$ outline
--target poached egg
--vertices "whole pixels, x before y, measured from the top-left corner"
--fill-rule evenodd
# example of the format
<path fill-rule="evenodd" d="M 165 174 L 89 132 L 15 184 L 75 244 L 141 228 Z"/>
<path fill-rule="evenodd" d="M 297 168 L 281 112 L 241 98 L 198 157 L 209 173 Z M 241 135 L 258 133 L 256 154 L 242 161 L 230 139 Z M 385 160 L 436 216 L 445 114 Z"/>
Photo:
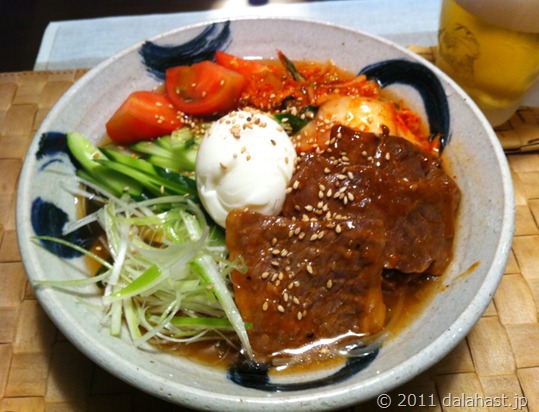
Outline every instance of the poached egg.
<path fill-rule="evenodd" d="M 217 224 L 225 228 L 227 214 L 234 209 L 249 209 L 268 215 L 276 215 L 281 211 L 294 169 L 296 150 L 290 138 L 280 125 L 268 115 L 254 110 L 239 110 L 230 113 L 216 121 L 207 131 L 199 147 L 196 164 L 196 177 L 198 193 L 204 207 Z"/>

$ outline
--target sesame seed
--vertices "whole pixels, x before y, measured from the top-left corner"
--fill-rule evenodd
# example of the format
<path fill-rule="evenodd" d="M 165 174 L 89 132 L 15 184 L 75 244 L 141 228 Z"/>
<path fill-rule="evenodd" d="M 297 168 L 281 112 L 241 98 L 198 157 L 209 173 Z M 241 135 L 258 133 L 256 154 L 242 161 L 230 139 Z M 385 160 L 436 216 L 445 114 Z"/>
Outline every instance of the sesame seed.
<path fill-rule="evenodd" d="M 336 233 L 341 233 L 342 231 L 341 225 L 339 224 L 337 224 L 335 228 Z"/>
<path fill-rule="evenodd" d="M 389 152 L 386 152 L 385 157 L 386 160 L 390 160 L 391 155 L 390 154 Z"/>
<path fill-rule="evenodd" d="M 284 307 L 282 305 L 278 305 L 277 309 L 280 313 L 284 313 L 285 311 Z"/>
<path fill-rule="evenodd" d="M 354 201 L 355 197 L 354 196 L 351 192 L 347 192 L 347 196 L 348 200 L 353 201 Z"/>
<path fill-rule="evenodd" d="M 308 273 L 312 275 L 313 273 L 314 275 L 314 270 L 310 264 L 306 266 L 306 269 Z"/>
<path fill-rule="evenodd" d="M 297 179 L 293 184 L 293 186 L 292 184 L 293 189 L 298 189 L 299 185 L 299 181 Z"/>
<path fill-rule="evenodd" d="M 269 277 L 270 273 L 266 271 L 262 273 L 261 278 L 263 279 L 267 279 Z"/>
<path fill-rule="evenodd" d="M 238 124 L 234 124 L 230 129 L 230 131 L 234 138 L 239 139 L 241 136 L 241 130 L 239 125 Z"/>
<path fill-rule="evenodd" d="M 273 255 L 278 255 L 282 252 L 278 249 L 273 249 L 272 252 Z"/>
<path fill-rule="evenodd" d="M 262 310 L 265 311 L 269 310 L 268 309 L 268 305 L 269 306 L 267 301 L 265 301 L 262 306 Z"/>
<path fill-rule="evenodd" d="M 299 299 L 295 296 L 293 296 L 292 301 L 294 304 L 299 305 L 300 303 Z"/>
<path fill-rule="evenodd" d="M 300 320 L 301 320 L 303 316 L 302 313 L 303 312 L 298 312 L 297 315 L 297 319 Z"/>
<path fill-rule="evenodd" d="M 329 279 L 326 284 L 326 288 L 329 289 L 331 289 L 333 285 L 333 283 L 331 279 Z"/>

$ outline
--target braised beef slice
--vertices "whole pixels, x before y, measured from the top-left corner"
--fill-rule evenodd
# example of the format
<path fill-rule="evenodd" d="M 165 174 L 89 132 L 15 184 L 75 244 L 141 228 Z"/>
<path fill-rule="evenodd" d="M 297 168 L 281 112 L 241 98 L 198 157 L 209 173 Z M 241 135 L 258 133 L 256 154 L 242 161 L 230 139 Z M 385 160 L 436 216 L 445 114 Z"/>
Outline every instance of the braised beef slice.
<path fill-rule="evenodd" d="M 409 273 L 442 274 L 451 258 L 454 233 L 456 211 L 460 200 L 460 193 L 456 184 L 444 171 L 439 158 L 422 150 L 403 138 L 362 133 L 342 126 L 335 126 L 332 130 L 330 147 L 322 153 L 307 154 L 301 158 L 291 184 L 294 189 L 286 198 L 282 214 L 289 217 L 300 217 L 305 215 L 309 217 L 328 218 L 357 216 L 366 219 L 379 219 L 384 222 L 386 242 L 383 267 Z"/>
<path fill-rule="evenodd" d="M 228 215 L 227 222 L 226 240 L 232 260 L 242 255 L 249 271 L 246 275 L 236 271 L 232 275 L 235 291 L 235 300 L 245 321 L 254 324 L 248 333 L 257 361 L 268 361 L 274 353 L 285 349 L 298 348 L 324 338 L 336 338 L 351 331 L 357 334 L 374 334 L 384 326 L 386 311 L 381 289 L 382 256 L 385 244 L 383 223 L 379 220 L 350 218 L 334 222 L 314 221 L 302 221 L 285 217 L 268 216 L 248 211 L 233 211 Z"/>

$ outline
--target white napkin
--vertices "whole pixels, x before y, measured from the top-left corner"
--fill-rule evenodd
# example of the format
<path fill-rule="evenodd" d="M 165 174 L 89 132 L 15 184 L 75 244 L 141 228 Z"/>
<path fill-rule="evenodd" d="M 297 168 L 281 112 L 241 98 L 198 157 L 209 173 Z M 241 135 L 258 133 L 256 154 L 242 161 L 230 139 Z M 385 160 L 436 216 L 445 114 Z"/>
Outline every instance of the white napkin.
<path fill-rule="evenodd" d="M 36 70 L 55 70 L 85 68 L 90 68 L 125 48 L 163 32 L 183 26 L 211 20 L 248 16 L 294 17 L 329 22 L 346 26 L 384 37 L 403 46 L 411 44 L 427 46 L 435 44 L 440 6 L 440 0 L 370 0 L 326 1 L 299 3 L 269 3 L 263 6 L 248 6 L 244 0 L 230 0 L 222 2 L 220 8 L 199 12 L 129 16 L 53 22 L 48 25 L 44 35 L 34 68 Z M 244 5 L 238 7 L 238 1 Z"/>

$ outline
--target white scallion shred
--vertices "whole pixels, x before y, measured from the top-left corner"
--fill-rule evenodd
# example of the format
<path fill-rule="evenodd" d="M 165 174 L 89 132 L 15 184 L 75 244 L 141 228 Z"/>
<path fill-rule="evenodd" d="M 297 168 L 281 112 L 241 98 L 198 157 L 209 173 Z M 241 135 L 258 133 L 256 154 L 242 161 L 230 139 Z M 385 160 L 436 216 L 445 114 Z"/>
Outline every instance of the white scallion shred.
<path fill-rule="evenodd" d="M 84 181 L 97 195 L 83 190 L 78 193 L 105 199 L 104 205 L 96 212 L 70 225 L 65 232 L 69 232 L 89 223 L 98 223 L 102 228 L 106 238 L 104 243 L 111 257 L 111 262 L 105 261 L 97 255 L 61 239 L 46 237 L 37 237 L 42 241 L 54 241 L 73 248 L 102 264 L 103 270 L 94 277 L 61 281 L 41 281 L 36 285 L 69 288 L 75 288 L 94 283 L 104 287 L 102 301 L 106 310 L 107 322 L 112 335 L 120 335 L 124 323 L 137 346 L 152 339 L 173 343 L 212 339 L 229 339 L 231 332 L 237 335 L 247 356 L 252 355 L 245 324 L 236 306 L 228 278 L 233 269 L 242 269 L 241 263 L 229 261 L 224 238 L 218 229 L 209 225 L 200 207 L 181 196 L 167 196 L 136 202 L 127 197 L 117 198 Z"/>

